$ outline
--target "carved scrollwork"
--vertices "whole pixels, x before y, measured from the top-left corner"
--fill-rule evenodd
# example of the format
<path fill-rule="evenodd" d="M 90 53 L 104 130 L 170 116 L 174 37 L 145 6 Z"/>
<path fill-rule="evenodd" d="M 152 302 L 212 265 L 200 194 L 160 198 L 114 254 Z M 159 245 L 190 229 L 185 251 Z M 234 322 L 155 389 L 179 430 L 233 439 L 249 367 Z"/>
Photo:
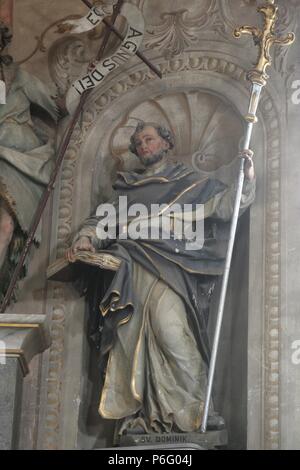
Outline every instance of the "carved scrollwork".
<path fill-rule="evenodd" d="M 78 15 L 70 15 L 68 16 L 60 19 L 49 25 L 40 35 L 35 37 L 36 43 L 36 45 L 32 52 L 30 53 L 24 58 L 18 61 L 18 64 L 22 64 L 30 60 L 35 54 L 39 52 L 46 53 L 48 49 L 45 43 L 46 39 L 48 35 L 59 23 L 67 20 L 74 19 L 78 18 Z"/>
<path fill-rule="evenodd" d="M 89 60 L 87 56 L 87 50 L 85 40 L 75 36 L 69 36 L 61 39 L 52 46 L 49 52 L 49 68 L 51 77 L 57 87 L 59 95 L 64 95 L 73 81 L 81 74 L 83 67 L 85 67 Z"/>
<path fill-rule="evenodd" d="M 190 18 L 188 10 L 184 9 L 176 11 L 163 13 L 161 16 L 163 23 L 155 27 L 148 28 L 146 35 L 145 46 L 147 48 L 156 48 L 163 52 L 164 57 L 169 57 L 180 54 L 183 51 L 188 47 L 199 42 L 199 35 L 201 30 L 206 27 L 209 21 L 210 17 L 208 13 L 203 14 L 200 17 Z"/>
<path fill-rule="evenodd" d="M 257 2 L 254 0 L 241 0 L 238 9 L 235 0 L 217 0 L 217 12 L 216 17 L 212 25 L 212 29 L 221 36 L 224 41 L 228 42 L 232 42 L 232 33 L 236 26 L 244 22 L 246 17 L 249 22 L 250 18 L 254 25 L 257 20 L 257 14 L 255 6 Z"/>
<path fill-rule="evenodd" d="M 141 7 L 145 18 L 151 17 L 151 22 L 147 28 L 144 44 L 146 48 L 154 48 L 162 52 L 163 56 L 169 58 L 179 54 L 187 48 L 200 42 L 200 32 L 207 27 L 211 23 L 216 12 L 216 6 L 217 0 L 203 0 L 203 2 L 196 2 L 188 0 L 183 5 L 181 0 L 165 0 L 162 8 L 160 0 L 154 0 L 150 2 L 142 2 Z M 155 13 L 159 11 L 159 16 Z"/>
<path fill-rule="evenodd" d="M 278 22 L 276 29 L 276 34 L 282 36 L 286 35 L 286 32 L 290 30 L 295 31 L 298 29 L 297 14 L 296 10 L 300 7 L 300 2 L 294 2 L 291 0 L 287 5 L 286 2 L 282 2 L 279 7 L 280 17 L 280 22 Z M 290 51 L 290 48 L 275 47 L 274 52 L 274 67 L 278 72 L 282 74 L 286 73 L 287 69 L 287 62 Z"/>

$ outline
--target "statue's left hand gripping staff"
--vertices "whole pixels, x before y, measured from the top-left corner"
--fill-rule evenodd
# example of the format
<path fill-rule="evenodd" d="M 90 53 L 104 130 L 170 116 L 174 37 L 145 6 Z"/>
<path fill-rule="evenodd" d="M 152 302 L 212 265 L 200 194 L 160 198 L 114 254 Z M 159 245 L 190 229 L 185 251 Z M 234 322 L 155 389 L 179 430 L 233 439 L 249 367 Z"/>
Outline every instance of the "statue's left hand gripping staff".
<path fill-rule="evenodd" d="M 261 94 L 262 88 L 267 85 L 268 76 L 266 72 L 266 68 L 271 65 L 272 61 L 270 51 L 272 44 L 285 45 L 289 45 L 293 43 L 295 39 L 294 33 L 290 33 L 286 36 L 282 38 L 277 38 L 274 31 L 276 22 L 278 17 L 278 6 L 275 5 L 275 0 L 267 0 L 266 4 L 258 8 L 258 12 L 264 15 L 264 25 L 262 30 L 256 27 L 244 26 L 237 28 L 234 32 L 235 38 L 240 38 L 242 34 L 249 34 L 253 36 L 255 45 L 259 47 L 259 55 L 256 67 L 248 72 L 248 79 L 252 84 L 250 100 L 248 112 L 245 118 L 247 124 L 243 147 L 244 150 L 249 150 L 253 127 L 257 120 L 256 115 Z M 244 176 L 245 158 L 241 158 L 238 181 L 238 185 L 231 224 L 229 240 L 222 282 L 216 326 L 209 369 L 207 390 L 201 428 L 201 432 L 206 433 L 208 415 L 214 377 L 218 347 L 219 343 L 226 296 L 230 269 L 233 250 L 240 207 L 244 180 Z"/>

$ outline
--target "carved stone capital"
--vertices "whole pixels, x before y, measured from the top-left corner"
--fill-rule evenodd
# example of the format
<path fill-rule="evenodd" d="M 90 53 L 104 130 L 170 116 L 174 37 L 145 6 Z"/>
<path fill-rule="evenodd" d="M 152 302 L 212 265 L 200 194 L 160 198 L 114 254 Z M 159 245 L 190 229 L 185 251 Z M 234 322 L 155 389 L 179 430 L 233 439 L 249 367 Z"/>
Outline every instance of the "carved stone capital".
<path fill-rule="evenodd" d="M 0 360 L 2 364 L 7 357 L 18 357 L 24 377 L 29 371 L 29 363 L 33 357 L 49 348 L 51 341 L 48 321 L 44 315 L 4 314 L 0 316 Z"/>

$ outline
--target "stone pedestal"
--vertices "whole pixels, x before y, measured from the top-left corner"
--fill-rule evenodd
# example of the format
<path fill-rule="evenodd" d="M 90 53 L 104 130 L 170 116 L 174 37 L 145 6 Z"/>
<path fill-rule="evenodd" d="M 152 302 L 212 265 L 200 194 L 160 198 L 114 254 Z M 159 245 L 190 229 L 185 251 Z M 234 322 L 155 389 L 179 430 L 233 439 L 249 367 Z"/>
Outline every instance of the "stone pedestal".
<path fill-rule="evenodd" d="M 177 448 L 185 449 L 192 446 L 200 450 L 210 450 L 227 447 L 228 439 L 227 431 L 225 430 L 213 431 L 209 431 L 205 433 L 192 433 L 148 434 L 129 434 L 121 436 L 116 444 L 120 447 L 127 447 L 131 446 L 140 447 L 150 446 L 152 448 L 163 448 L 175 446 Z"/>
<path fill-rule="evenodd" d="M 29 372 L 29 363 L 34 356 L 42 352 L 49 347 L 51 342 L 48 325 L 44 315 L 23 315 L 5 314 L 0 316 L 0 421 L 1 425 L 0 430 L 0 450 L 18 449 L 18 443 L 23 377 Z"/>

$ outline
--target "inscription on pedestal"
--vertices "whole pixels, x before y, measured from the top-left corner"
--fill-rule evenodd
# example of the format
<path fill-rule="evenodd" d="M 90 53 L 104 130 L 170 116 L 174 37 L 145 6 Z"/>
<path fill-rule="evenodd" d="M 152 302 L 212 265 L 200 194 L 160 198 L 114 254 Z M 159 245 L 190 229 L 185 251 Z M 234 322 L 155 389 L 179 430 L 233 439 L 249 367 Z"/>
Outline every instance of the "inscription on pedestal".
<path fill-rule="evenodd" d="M 156 434 L 128 434 L 119 437 L 119 441 L 115 443 L 121 447 L 126 446 L 147 446 L 178 445 L 182 444 L 182 449 L 186 445 L 194 444 L 204 449 L 212 449 L 220 447 L 226 447 L 228 442 L 227 430 L 222 430 L 220 431 L 211 431 L 204 433 L 200 433 Z"/>
<path fill-rule="evenodd" d="M 167 443 L 170 444 L 187 443 L 187 437 L 184 435 L 161 435 L 153 437 L 146 435 L 147 436 L 142 436 L 139 441 L 140 443 L 144 443 L 144 444 L 156 442 L 158 444 L 163 444 Z"/>

